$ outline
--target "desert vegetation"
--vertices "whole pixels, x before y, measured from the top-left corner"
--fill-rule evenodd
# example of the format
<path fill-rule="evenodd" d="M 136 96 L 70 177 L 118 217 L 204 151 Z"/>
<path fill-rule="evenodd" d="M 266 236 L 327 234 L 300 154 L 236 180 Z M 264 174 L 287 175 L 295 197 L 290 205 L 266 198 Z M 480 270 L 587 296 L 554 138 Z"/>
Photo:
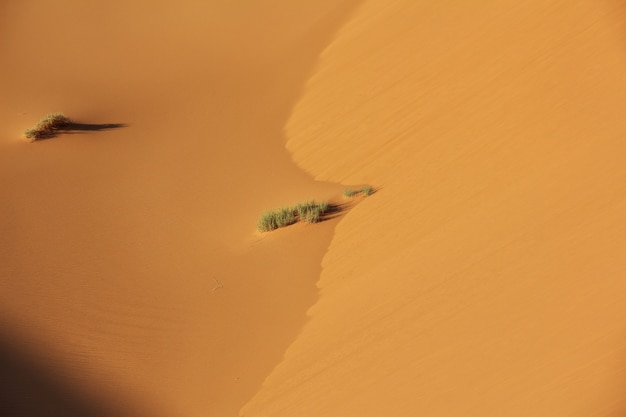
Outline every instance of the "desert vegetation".
<path fill-rule="evenodd" d="M 50 113 L 36 124 L 33 128 L 27 129 L 24 133 L 25 137 L 32 141 L 53 136 L 58 130 L 66 128 L 72 124 L 71 120 L 62 113 Z"/>
<path fill-rule="evenodd" d="M 365 196 L 370 196 L 374 191 L 372 187 L 370 186 L 365 186 L 360 189 L 352 189 L 348 188 L 344 189 L 343 195 L 346 197 L 353 197 L 359 194 L 361 194 Z"/>
<path fill-rule="evenodd" d="M 314 200 L 310 200 L 290 207 L 282 207 L 278 209 L 269 211 L 262 213 L 258 221 L 257 229 L 262 232 L 272 231 L 278 228 L 285 227 L 298 222 L 312 223 L 316 223 L 322 220 L 324 216 L 329 212 L 330 206 L 327 201 L 318 203 Z"/>

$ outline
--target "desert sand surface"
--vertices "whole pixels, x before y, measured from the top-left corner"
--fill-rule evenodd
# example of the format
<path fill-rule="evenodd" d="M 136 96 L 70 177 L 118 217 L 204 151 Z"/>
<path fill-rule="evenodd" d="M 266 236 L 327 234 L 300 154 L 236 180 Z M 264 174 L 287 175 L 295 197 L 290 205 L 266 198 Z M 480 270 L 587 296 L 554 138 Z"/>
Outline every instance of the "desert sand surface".
<path fill-rule="evenodd" d="M 27 0 L 3 2 L 0 7 L 0 348 L 2 406 L 29 416 L 381 416 L 623 416 L 626 412 L 626 141 L 626 9 L 621 1 L 427 1 L 421 0 L 181 2 L 164 5 L 145 1 L 46 2 Z M 299 225 L 267 234 L 254 232 L 260 211 L 309 198 L 341 200 L 342 187 L 370 183 L 377 191 L 337 218 L 314 226 Z M 43 115 L 57 110 L 93 128 L 29 144 L 19 137 Z"/>
<path fill-rule="evenodd" d="M 309 312 L 310 320 L 255 398 L 242 410 L 245 417 L 368 416 L 595 416 L 614 417 L 626 415 L 626 89 L 626 10 L 622 1 L 456 1 L 366 0 L 325 50 L 287 124 L 288 147 L 297 163 L 320 180 L 373 184 L 379 191 L 353 209 L 339 224 L 323 263 L 319 300 Z"/>
<path fill-rule="evenodd" d="M 264 236 L 255 231 L 258 215 L 264 210 L 306 199 L 340 198 L 340 185 L 318 182 L 295 165 L 285 147 L 284 127 L 290 112 L 320 54 L 356 4 L 352 2 L 225 1 L 156 3 L 145 1 L 92 1 L 64 0 L 57 2 L 4 0 L 0 6 L 0 291 L 1 415 L 54 416 L 122 415 L 169 416 L 236 416 L 273 369 L 306 320 L 306 310 L 315 302 L 322 259 L 339 218 L 313 226 L 299 225 Z M 20 139 L 23 131 L 49 112 L 63 112 L 75 121 L 92 127 L 29 144 Z"/>

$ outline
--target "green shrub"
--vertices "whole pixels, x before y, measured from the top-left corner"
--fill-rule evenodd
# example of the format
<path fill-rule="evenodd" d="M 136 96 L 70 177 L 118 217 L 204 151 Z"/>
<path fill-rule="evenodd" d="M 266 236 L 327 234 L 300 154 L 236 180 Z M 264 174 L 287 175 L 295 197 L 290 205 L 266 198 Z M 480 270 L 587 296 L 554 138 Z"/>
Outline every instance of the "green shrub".
<path fill-rule="evenodd" d="M 299 221 L 303 221 L 307 223 L 315 223 L 319 222 L 321 218 L 327 211 L 329 206 L 327 202 L 317 203 L 313 200 L 302 203 L 298 203 L 295 208 L 298 216 Z"/>
<path fill-rule="evenodd" d="M 296 222 L 296 218 L 293 209 L 283 207 L 277 210 L 264 212 L 260 217 L 258 222 L 257 227 L 259 231 L 270 231 L 276 229 L 280 227 L 285 227 Z"/>
<path fill-rule="evenodd" d="M 277 212 L 277 223 L 278 227 L 285 227 L 292 224 L 296 222 L 296 217 L 293 209 L 286 207 L 281 207 Z"/>
<path fill-rule="evenodd" d="M 327 202 L 317 203 L 313 200 L 302 203 L 298 203 L 292 207 L 283 207 L 279 209 L 262 213 L 257 224 L 257 229 L 262 232 L 265 232 L 288 226 L 297 222 L 316 223 L 323 219 L 324 214 L 326 214 L 330 207 Z"/>
<path fill-rule="evenodd" d="M 351 197 L 355 196 L 358 192 L 358 191 L 350 189 L 344 189 L 343 194 L 346 197 Z"/>
<path fill-rule="evenodd" d="M 261 214 L 257 226 L 258 230 L 262 232 L 270 231 L 279 227 L 276 220 L 276 213 L 267 211 Z"/>
<path fill-rule="evenodd" d="M 373 188 L 370 186 L 366 186 L 362 188 L 361 191 L 365 196 L 370 196 L 373 192 Z"/>
<path fill-rule="evenodd" d="M 310 203 L 307 202 L 303 203 L 297 203 L 294 209 L 297 214 L 298 219 L 302 219 L 305 217 L 306 213 L 309 208 L 309 204 Z"/>
<path fill-rule="evenodd" d="M 56 131 L 62 129 L 71 125 L 72 121 L 62 113 L 51 113 L 39 121 L 33 128 L 27 129 L 24 133 L 25 137 L 33 141 L 39 139 L 53 136 Z"/>
<path fill-rule="evenodd" d="M 304 221 L 309 224 L 316 223 L 320 221 L 321 214 L 321 210 L 319 208 L 315 208 L 313 209 L 308 211 L 305 216 L 303 220 Z"/>

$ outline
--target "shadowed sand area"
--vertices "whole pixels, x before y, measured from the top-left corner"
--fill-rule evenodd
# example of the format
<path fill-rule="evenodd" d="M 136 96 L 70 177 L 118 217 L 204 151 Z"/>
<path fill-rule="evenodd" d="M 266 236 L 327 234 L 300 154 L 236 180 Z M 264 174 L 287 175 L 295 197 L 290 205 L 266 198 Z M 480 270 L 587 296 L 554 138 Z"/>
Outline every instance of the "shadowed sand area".
<path fill-rule="evenodd" d="M 0 240 L 0 335 L 11 344 L 0 344 L 0 365 L 19 362 L 6 371 L 6 385 L 33 386 L 32 391 L 16 389 L 0 405 L 23 408 L 10 412 L 39 417 L 41 410 L 26 406 L 53 397 L 60 416 L 96 415 L 197 416 L 235 416 L 280 359 L 305 320 L 305 311 L 315 301 L 321 261 L 338 218 L 313 226 L 296 226 L 264 236 L 254 231 L 260 211 L 310 198 L 333 198 L 342 194 L 339 186 L 315 181 L 294 165 L 284 147 L 283 128 L 292 107 L 323 48 L 354 7 L 355 1 L 288 2 L 188 1 L 155 5 L 147 1 L 19 1 L 4 1 L 0 7 Z M 23 131 L 48 113 L 60 111 L 81 124 L 76 129 L 30 145 L 19 139 Z M 122 412 L 106 414 L 106 405 L 122 408 Z M 16 355 L 22 346 L 28 346 L 29 355 Z M 98 398 L 83 404 L 85 392 Z"/>
<path fill-rule="evenodd" d="M 321 180 L 372 184 L 381 190 L 355 208 L 340 223 L 323 262 L 319 301 L 309 312 L 310 320 L 255 398 L 242 410 L 246 417 L 393 416 L 539 416 L 616 417 L 626 415 L 626 15 L 623 1 L 456 1 L 366 0 L 325 51 L 287 126 L 288 146 L 298 164 Z"/>

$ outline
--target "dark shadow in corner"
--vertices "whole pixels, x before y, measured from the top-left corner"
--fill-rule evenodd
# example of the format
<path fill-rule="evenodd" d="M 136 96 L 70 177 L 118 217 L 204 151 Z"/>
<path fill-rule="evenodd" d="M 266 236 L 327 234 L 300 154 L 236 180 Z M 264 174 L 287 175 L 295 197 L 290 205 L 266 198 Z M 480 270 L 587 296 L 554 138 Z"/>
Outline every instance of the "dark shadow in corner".
<path fill-rule="evenodd" d="M 71 123 L 47 133 L 41 134 L 36 140 L 50 139 L 62 134 L 74 134 L 84 132 L 88 132 L 103 131 L 127 127 L 129 124 L 121 123 L 90 124 L 71 122 Z"/>
<path fill-rule="evenodd" d="M 150 415 L 127 401 L 123 400 L 121 396 L 114 399 L 98 391 L 96 386 L 88 388 L 78 380 L 63 374 L 63 365 L 49 354 L 45 343 L 11 330 L 0 316 L 0 416 L 5 417 L 133 417 Z"/>
<path fill-rule="evenodd" d="M 68 386 L 63 386 L 47 367 L 43 367 L 27 354 L 23 353 L 23 347 L 11 341 L 4 335 L 0 335 L 0 415 L 16 417 L 110 417 L 114 415 L 102 404 L 94 404 Z"/>

